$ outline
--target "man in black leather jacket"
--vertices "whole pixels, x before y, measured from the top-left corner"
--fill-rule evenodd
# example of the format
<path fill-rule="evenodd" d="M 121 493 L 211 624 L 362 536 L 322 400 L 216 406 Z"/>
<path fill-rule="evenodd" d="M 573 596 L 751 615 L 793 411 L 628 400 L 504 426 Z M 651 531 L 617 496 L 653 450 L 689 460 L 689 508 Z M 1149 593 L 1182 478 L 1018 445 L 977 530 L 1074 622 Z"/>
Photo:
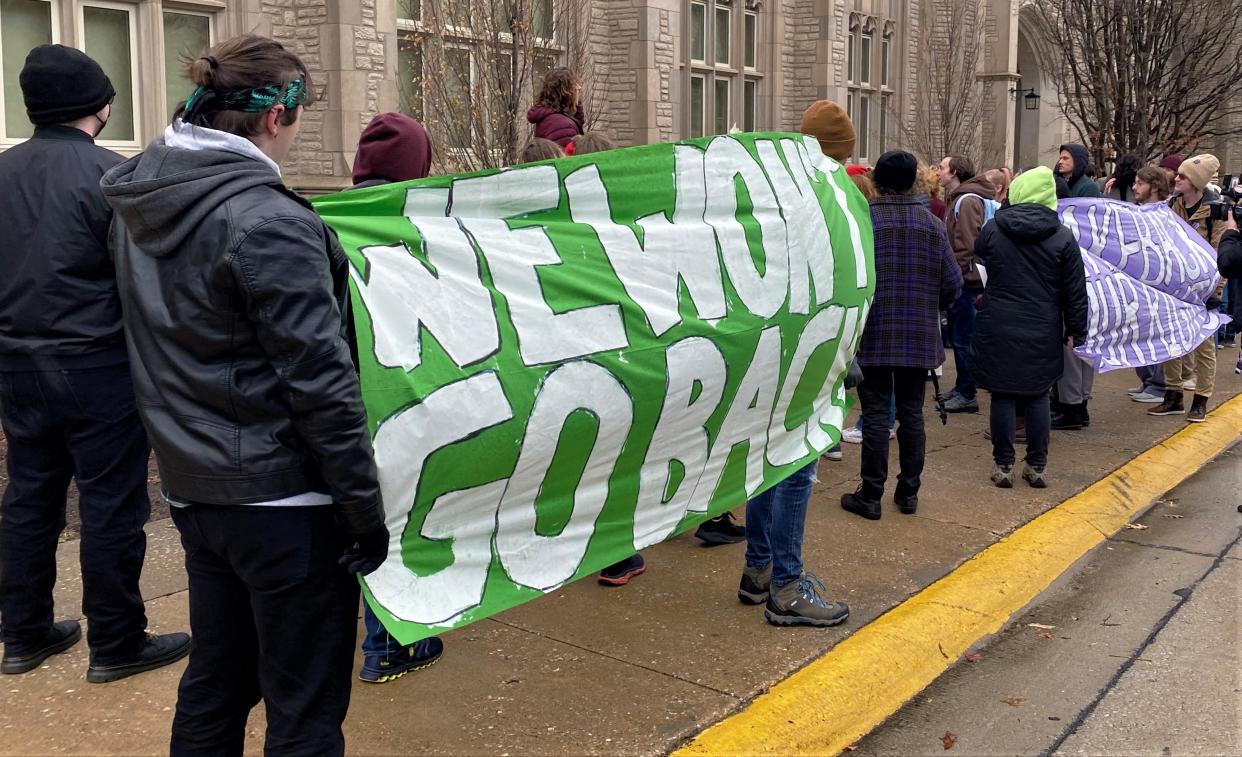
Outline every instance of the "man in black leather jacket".
<path fill-rule="evenodd" d="M 111 237 L 140 407 L 160 466 L 162 482 L 186 550 L 191 624 L 197 642 L 182 680 L 173 728 L 172 754 L 240 754 L 247 715 L 261 697 L 267 702 L 267 753 L 341 754 L 357 625 L 358 586 L 354 572 L 370 573 L 387 557 L 389 545 L 369 431 L 351 353 L 347 301 L 348 263 L 336 238 L 305 201 L 283 187 L 278 166 L 292 146 L 312 86 L 303 62 L 269 38 L 245 36 L 220 43 L 188 67 L 196 88 L 162 139 L 103 177 L 103 189 L 118 218 Z"/>
<path fill-rule="evenodd" d="M 188 654 L 191 639 L 184 633 L 156 635 L 146 633 L 147 620 L 139 584 L 146 546 L 144 527 L 151 511 L 147 491 L 149 445 L 138 413 L 128 367 L 115 274 L 105 241 L 113 214 L 99 191 L 99 178 L 123 158 L 93 143 L 109 118 L 114 89 L 100 66 L 81 51 L 58 45 L 42 45 L 31 51 L 19 78 L 28 115 L 34 127 L 32 138 L 0 154 L 0 227 L 6 234 L 0 252 L 0 415 L 8 445 L 8 483 L 0 510 L 0 615 L 4 645 L 3 674 L 22 674 L 39 668 L 48 657 L 72 647 L 83 635 L 76 619 L 54 622 L 53 605 L 58 538 L 65 527 L 66 494 L 71 477 L 77 480 L 81 529 L 82 608 L 89 621 L 87 681 L 100 684 L 172 663 Z"/>

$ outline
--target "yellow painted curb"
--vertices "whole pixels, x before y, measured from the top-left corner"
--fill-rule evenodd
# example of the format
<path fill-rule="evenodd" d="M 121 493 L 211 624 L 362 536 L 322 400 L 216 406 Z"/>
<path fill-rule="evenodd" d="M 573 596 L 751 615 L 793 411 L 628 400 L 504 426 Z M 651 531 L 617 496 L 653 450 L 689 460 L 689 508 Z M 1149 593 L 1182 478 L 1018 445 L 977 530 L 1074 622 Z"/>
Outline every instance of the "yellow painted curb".
<path fill-rule="evenodd" d="M 1242 436 L 1242 398 L 1240 394 L 1217 408 L 1205 423 L 1189 425 L 1101 480 L 992 545 L 943 578 L 850 636 L 823 656 L 770 689 L 742 711 L 710 727 L 672 755 L 679 757 L 691 755 L 836 754 L 863 737 L 926 687 L 978 641 L 998 630 L 1084 555 L 1117 532 L 1156 498 L 1185 480 Z"/>

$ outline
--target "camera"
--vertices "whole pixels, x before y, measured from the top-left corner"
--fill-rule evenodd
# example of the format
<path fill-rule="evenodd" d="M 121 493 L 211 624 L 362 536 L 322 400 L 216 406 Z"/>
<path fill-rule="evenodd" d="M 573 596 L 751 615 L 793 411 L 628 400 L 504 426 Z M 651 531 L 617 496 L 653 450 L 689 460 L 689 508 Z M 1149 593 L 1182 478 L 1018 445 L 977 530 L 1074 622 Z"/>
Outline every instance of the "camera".
<path fill-rule="evenodd" d="M 1208 203 L 1210 210 L 1209 219 L 1213 221 L 1225 221 L 1228 217 L 1231 212 L 1236 223 L 1242 226 L 1242 200 L 1242 182 L 1232 174 L 1226 174 L 1221 183 L 1221 200 Z"/>

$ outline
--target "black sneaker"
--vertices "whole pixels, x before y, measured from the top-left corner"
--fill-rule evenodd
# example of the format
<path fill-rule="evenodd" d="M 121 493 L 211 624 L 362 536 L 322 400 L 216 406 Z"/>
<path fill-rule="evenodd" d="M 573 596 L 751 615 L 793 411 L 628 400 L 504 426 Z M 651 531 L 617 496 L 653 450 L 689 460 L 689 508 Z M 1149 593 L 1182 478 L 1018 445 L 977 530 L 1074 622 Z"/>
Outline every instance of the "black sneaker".
<path fill-rule="evenodd" d="M 704 522 L 699 526 L 694 535 L 707 546 L 715 546 L 745 542 L 746 536 L 744 527 L 737 524 L 730 512 Z"/>
<path fill-rule="evenodd" d="M 39 667 L 48 658 L 70 648 L 81 639 L 81 626 L 76 620 L 63 620 L 53 624 L 43 639 L 25 650 L 6 644 L 3 660 L 0 664 L 0 673 L 7 675 L 23 674 Z"/>
<path fill-rule="evenodd" d="M 869 500 L 864 497 L 859 490 L 851 494 L 846 494 L 841 497 L 841 507 L 847 511 L 861 516 L 869 520 L 878 520 L 882 517 L 881 504 L 878 500 Z"/>
<path fill-rule="evenodd" d="M 138 652 L 132 658 L 108 664 L 103 664 L 92 661 L 88 668 L 86 679 L 89 683 L 108 683 L 141 673 L 169 665 L 187 656 L 191 648 L 191 637 L 185 633 L 155 634 L 147 633 Z"/>
<path fill-rule="evenodd" d="M 368 683 L 385 683 L 398 679 L 407 673 L 431 666 L 442 657 L 444 648 L 442 640 L 437 637 L 429 637 L 402 648 L 396 655 L 390 658 L 386 655 L 368 655 L 364 657 L 364 663 L 359 673 L 359 680 Z"/>
<path fill-rule="evenodd" d="M 772 563 L 761 568 L 745 567 L 739 584 L 738 595 L 739 600 L 744 604 L 755 605 L 765 602 L 769 598 L 772 572 Z"/>
<path fill-rule="evenodd" d="M 636 554 L 631 557 L 607 567 L 599 573 L 597 579 L 600 584 L 608 586 L 624 586 L 633 578 L 645 572 L 645 561 L 641 555 Z"/>

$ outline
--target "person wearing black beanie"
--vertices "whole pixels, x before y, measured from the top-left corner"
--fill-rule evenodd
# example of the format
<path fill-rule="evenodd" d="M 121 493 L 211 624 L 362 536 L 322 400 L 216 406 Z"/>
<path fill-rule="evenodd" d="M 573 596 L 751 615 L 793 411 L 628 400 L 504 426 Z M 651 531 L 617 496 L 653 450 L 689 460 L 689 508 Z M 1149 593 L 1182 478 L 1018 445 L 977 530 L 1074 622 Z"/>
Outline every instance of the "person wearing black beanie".
<path fill-rule="evenodd" d="M 66 124 L 92 117 L 98 121 L 98 128 L 91 135 L 96 138 L 107 122 L 107 115 L 101 115 L 110 105 L 116 94 L 111 82 L 97 62 L 79 50 L 57 44 L 37 46 L 29 53 L 19 79 L 29 120 L 36 126 Z"/>
<path fill-rule="evenodd" d="M 905 151 L 889 151 L 880 157 L 871 175 L 879 195 L 869 203 L 874 236 L 875 294 L 856 358 L 864 377 L 858 388 L 862 414 L 861 486 L 841 498 L 842 509 L 870 520 L 882 518 L 881 502 L 888 478 L 890 407 L 895 399 L 900 467 L 893 499 L 902 515 L 916 513 L 925 458 L 924 401 L 927 373 L 944 362 L 945 355 L 940 333 L 940 311 L 958 299 L 964 281 L 943 224 L 912 195 L 918 168 L 917 158 Z"/>
<path fill-rule="evenodd" d="M 0 379 L 0 420 L 9 443 L 8 486 L 0 505 L 0 631 L 5 646 L 0 674 L 26 674 L 79 641 L 83 633 L 77 620 L 54 620 L 54 594 L 58 538 L 64 527 L 67 487 L 71 476 L 77 479 L 82 527 L 80 558 L 84 587 L 82 606 L 89 623 L 87 682 L 107 682 L 172 663 L 189 653 L 188 634 L 149 635 L 139 579 L 145 556 L 144 526 L 151 510 L 147 492 L 149 444 L 137 410 L 125 342 L 116 272 L 105 241 L 114 216 L 99 187 L 104 173 L 121 162 L 122 157 L 93 143 L 109 118 L 114 89 L 100 66 L 81 51 L 59 45 L 43 45 L 31 50 L 19 78 L 29 119 L 36 126 L 31 138 L 0 153 L 0 227 L 6 232 L 0 249 Z"/>

